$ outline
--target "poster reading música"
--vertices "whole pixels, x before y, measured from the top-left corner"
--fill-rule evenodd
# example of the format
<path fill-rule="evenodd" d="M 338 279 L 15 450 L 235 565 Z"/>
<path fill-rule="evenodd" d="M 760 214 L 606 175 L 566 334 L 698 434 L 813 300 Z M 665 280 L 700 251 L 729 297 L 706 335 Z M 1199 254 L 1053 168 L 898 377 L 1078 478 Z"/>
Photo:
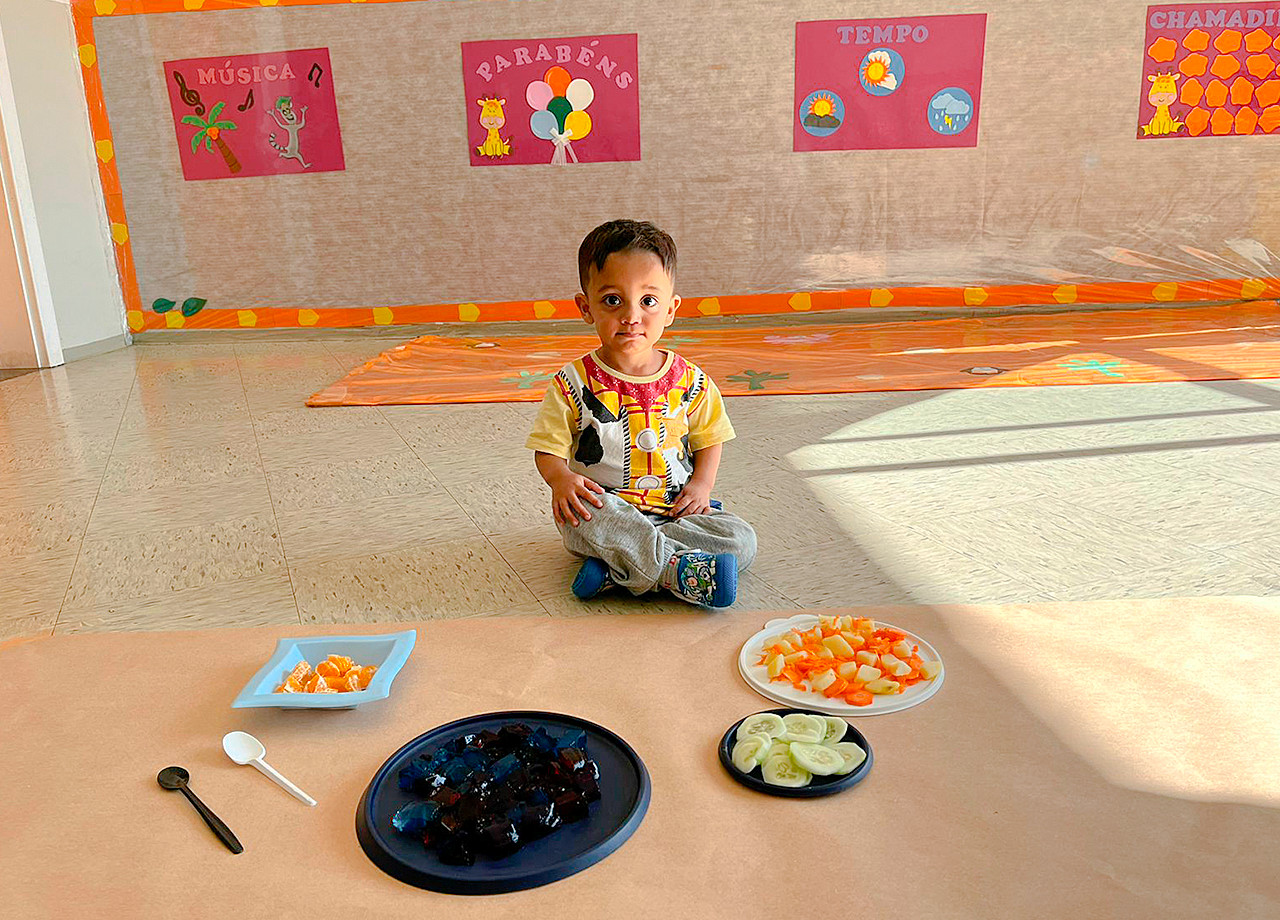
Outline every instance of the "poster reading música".
<path fill-rule="evenodd" d="M 567 38 L 546 38 L 468 42 L 462 44 L 465 116 L 467 121 L 470 162 L 473 166 L 581 163 L 640 160 L 637 34 L 620 34 Z"/>
<path fill-rule="evenodd" d="M 986 20 L 985 13 L 941 16 L 798 22 L 796 28 L 794 151 L 968 147 L 977 146 Z"/>
<path fill-rule="evenodd" d="M 198 180 L 343 170 L 345 166 L 328 48 L 164 62 L 184 179 Z"/>
<path fill-rule="evenodd" d="M 1137 135 L 1138 139 L 1234 135 L 1271 134 L 1280 129 L 1280 2 L 1162 5 L 1148 7 Z"/>

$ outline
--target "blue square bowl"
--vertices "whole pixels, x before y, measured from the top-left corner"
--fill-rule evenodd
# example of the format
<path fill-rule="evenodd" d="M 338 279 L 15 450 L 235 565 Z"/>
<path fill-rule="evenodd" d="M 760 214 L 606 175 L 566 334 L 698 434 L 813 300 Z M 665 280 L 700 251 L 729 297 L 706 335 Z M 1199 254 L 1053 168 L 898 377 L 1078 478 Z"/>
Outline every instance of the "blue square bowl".
<path fill-rule="evenodd" d="M 232 708 L 271 707 L 285 709 L 348 709 L 389 696 L 392 682 L 406 661 L 416 642 L 416 629 L 394 634 L 280 639 L 272 656 L 244 687 L 232 704 Z M 360 665 L 374 665 L 377 669 L 368 687 L 356 692 L 306 694 L 274 692 L 300 661 L 307 660 L 313 667 L 331 654 L 346 655 Z"/>

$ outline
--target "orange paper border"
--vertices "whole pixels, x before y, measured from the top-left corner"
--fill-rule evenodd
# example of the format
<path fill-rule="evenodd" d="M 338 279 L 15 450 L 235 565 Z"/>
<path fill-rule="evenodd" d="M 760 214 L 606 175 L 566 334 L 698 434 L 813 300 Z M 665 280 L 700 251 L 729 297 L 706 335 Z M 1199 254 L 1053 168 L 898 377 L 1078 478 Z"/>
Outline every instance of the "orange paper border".
<path fill-rule="evenodd" d="M 299 306 L 294 308 L 256 307 L 206 309 L 188 318 L 173 310 L 161 315 L 143 308 L 129 239 L 128 222 L 114 155 L 114 148 L 98 68 L 93 22 L 96 17 L 352 3 L 422 2 L 418 0 L 72 0 L 73 23 L 101 182 L 130 329 L 135 332 L 167 328 L 267 328 L 344 327 L 452 322 L 505 321 L 577 317 L 572 300 L 544 300 L 491 303 L 455 303 L 343 308 Z M 1086 283 L 1073 285 L 1009 285 L 957 287 L 905 287 L 686 298 L 682 311 L 688 315 L 781 314 L 856 308 L 913 307 L 1041 306 L 1071 304 L 1201 302 L 1271 299 L 1280 297 L 1280 278 L 1239 278 L 1191 281 Z"/>

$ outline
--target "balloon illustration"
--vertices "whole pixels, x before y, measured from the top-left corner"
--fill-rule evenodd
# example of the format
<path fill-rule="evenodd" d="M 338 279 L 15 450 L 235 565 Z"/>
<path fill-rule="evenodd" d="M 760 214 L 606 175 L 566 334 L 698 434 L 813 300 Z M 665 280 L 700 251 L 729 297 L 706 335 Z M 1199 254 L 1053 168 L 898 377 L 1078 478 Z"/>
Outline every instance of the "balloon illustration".
<path fill-rule="evenodd" d="M 594 99 L 594 90 L 588 80 L 581 78 L 573 79 L 565 67 L 553 66 L 544 73 L 543 79 L 531 82 L 526 89 L 526 100 L 532 110 L 530 128 L 535 137 L 552 142 L 555 148 L 550 163 L 563 166 L 569 160 L 579 162 L 570 142 L 584 140 L 592 131 L 592 119 L 586 110 Z"/>

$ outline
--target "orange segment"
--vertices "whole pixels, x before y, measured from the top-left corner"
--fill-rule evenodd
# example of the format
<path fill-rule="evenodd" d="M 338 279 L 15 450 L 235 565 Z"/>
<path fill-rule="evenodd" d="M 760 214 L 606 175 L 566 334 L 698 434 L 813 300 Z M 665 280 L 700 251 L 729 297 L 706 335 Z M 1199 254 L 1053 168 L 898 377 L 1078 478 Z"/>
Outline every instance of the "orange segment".
<path fill-rule="evenodd" d="M 343 672 L 330 661 L 327 660 L 317 665 L 316 670 L 317 673 L 327 678 L 335 678 L 340 677 Z"/>
<path fill-rule="evenodd" d="M 354 692 L 363 689 L 360 684 L 359 672 L 356 668 L 351 670 L 346 675 L 340 688 L 341 690 Z"/>
<path fill-rule="evenodd" d="M 309 664 L 306 660 L 301 660 L 287 677 L 286 681 L 291 679 L 299 683 L 304 683 L 311 676 L 311 668 Z"/>
<path fill-rule="evenodd" d="M 344 674 L 355 666 L 353 661 L 350 657 L 330 654 L 327 660 L 337 671 L 339 675 Z"/>
<path fill-rule="evenodd" d="M 367 688 L 377 670 L 376 666 L 366 666 L 355 670 L 356 675 L 358 682 L 358 689 L 362 690 Z"/>

